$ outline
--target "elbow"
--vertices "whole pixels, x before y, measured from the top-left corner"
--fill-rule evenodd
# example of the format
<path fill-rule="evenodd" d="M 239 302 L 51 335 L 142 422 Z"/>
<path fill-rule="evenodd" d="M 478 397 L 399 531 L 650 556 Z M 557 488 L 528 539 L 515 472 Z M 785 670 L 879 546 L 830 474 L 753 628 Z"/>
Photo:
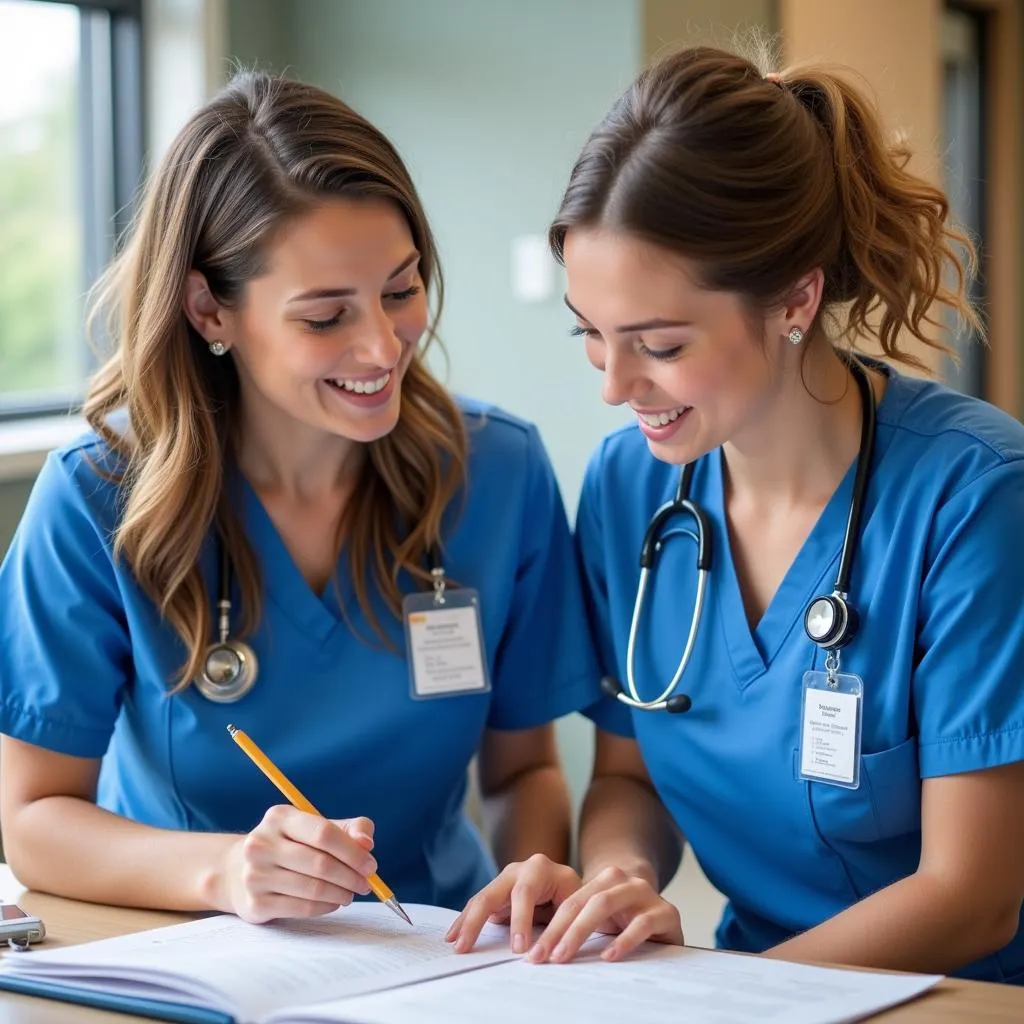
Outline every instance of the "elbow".
<path fill-rule="evenodd" d="M 983 947 L 978 957 L 993 954 L 1003 949 L 1013 941 L 1021 927 L 1021 914 L 1022 902 L 1017 900 L 1002 907 L 986 916 L 986 922 L 979 934 L 979 944 Z"/>
<path fill-rule="evenodd" d="M 45 852 L 38 847 L 37 832 L 26 819 L 31 808 L 31 803 L 4 814 L 1 821 L 4 859 L 17 881 L 27 889 L 44 892 L 49 890 L 50 882 L 46 875 L 45 866 Z"/>

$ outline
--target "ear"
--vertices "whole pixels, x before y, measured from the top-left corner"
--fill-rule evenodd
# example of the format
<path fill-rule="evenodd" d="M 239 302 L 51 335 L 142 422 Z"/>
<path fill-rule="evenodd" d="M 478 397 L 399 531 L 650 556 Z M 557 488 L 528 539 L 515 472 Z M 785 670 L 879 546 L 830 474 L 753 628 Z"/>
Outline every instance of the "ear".
<path fill-rule="evenodd" d="M 816 268 L 796 281 L 785 297 L 774 318 L 774 327 L 779 337 L 785 339 L 793 327 L 798 328 L 802 334 L 806 336 L 814 322 L 819 310 L 823 293 L 824 277 L 822 268 Z"/>
<path fill-rule="evenodd" d="M 209 344 L 220 340 L 228 349 L 231 344 L 230 332 L 231 326 L 229 311 L 219 303 L 211 291 L 203 274 L 195 269 L 188 271 L 183 304 L 185 315 L 192 326 Z"/>

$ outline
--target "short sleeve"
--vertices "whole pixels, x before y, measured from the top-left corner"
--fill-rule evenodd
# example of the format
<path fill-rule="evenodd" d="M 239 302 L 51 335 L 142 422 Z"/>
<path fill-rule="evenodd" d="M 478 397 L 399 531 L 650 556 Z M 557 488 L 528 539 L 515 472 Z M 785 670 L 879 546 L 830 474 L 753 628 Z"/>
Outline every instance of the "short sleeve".
<path fill-rule="evenodd" d="M 574 537 L 576 555 L 584 590 L 584 602 L 589 626 L 597 653 L 600 675 L 617 675 L 608 592 L 604 540 L 600 515 L 600 482 L 602 447 L 587 467 L 577 513 Z M 603 730 L 625 737 L 633 737 L 632 715 L 629 709 L 613 697 L 602 695 L 600 699 L 585 710 L 584 714 Z"/>
<path fill-rule="evenodd" d="M 914 711 L 918 722 L 920 771 L 923 778 L 979 770 L 1024 759 L 1024 460 L 999 464 L 965 485 L 937 511 L 931 535 L 920 602 L 917 661 L 913 683 Z"/>
<path fill-rule="evenodd" d="M 586 621 L 567 517 L 553 468 L 535 427 L 528 428 L 526 493 L 524 498 L 519 565 L 507 621 L 495 658 L 492 703 L 487 725 L 492 728 L 512 730 L 540 726 L 594 702 L 599 692 L 599 675 Z"/>
<path fill-rule="evenodd" d="M 0 733 L 61 753 L 92 758 L 103 756 L 113 732 L 130 663 L 130 642 L 106 534 L 62 458 L 51 454 L 38 477 L 11 546 L 0 568 Z M 96 475 L 97 490 L 111 487 Z M 82 473 L 93 471 L 80 465 Z"/>

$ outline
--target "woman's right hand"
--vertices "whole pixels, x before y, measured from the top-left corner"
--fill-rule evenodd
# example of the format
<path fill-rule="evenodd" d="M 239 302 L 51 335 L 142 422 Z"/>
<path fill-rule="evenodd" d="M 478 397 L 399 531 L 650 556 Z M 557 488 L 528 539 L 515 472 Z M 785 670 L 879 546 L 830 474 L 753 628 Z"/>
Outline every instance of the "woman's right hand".
<path fill-rule="evenodd" d="M 355 894 L 366 895 L 370 890 L 366 878 L 377 870 L 376 861 L 369 852 L 373 846 L 374 823 L 366 817 L 337 820 L 325 819 L 284 804 L 271 807 L 257 827 L 233 843 L 216 873 L 214 903 L 221 909 L 252 923 L 264 923 L 274 919 L 319 916 L 351 903 Z"/>

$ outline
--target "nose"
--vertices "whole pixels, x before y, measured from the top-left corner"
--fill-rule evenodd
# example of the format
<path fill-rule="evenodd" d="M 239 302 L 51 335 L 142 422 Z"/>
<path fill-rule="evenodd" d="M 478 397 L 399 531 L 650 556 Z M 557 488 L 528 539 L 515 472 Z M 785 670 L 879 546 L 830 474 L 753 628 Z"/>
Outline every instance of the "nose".
<path fill-rule="evenodd" d="M 383 308 L 379 306 L 366 319 L 357 341 L 357 353 L 360 361 L 375 367 L 390 368 L 394 366 L 400 361 L 405 346 L 397 332 L 395 323 Z"/>
<path fill-rule="evenodd" d="M 602 397 L 606 404 L 615 406 L 624 404 L 636 399 L 649 388 L 649 384 L 640 372 L 630 353 L 618 350 L 613 346 L 606 346 L 604 355 Z"/>

